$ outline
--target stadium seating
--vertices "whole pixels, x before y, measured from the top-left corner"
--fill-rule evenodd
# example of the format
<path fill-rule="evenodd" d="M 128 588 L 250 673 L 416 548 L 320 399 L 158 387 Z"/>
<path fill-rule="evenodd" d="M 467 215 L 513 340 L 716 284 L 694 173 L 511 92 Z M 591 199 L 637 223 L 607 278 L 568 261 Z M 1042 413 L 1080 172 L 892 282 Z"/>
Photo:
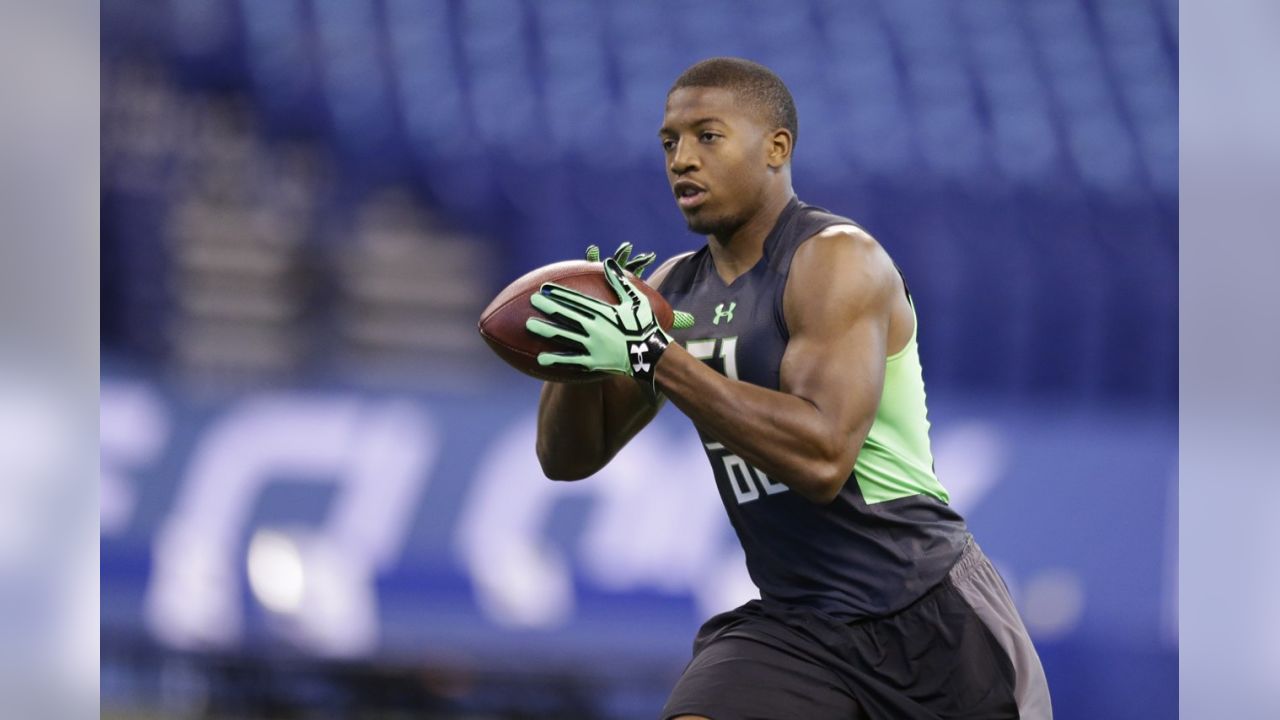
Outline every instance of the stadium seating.
<path fill-rule="evenodd" d="M 244 98 L 247 141 L 264 157 L 301 144 L 329 165 L 303 228 L 303 249 L 326 276 L 325 228 L 348 222 L 387 187 L 409 187 L 441 225 L 486 243 L 501 263 L 487 278 L 490 290 L 534 265 L 575 256 L 588 244 L 630 240 L 665 257 L 694 245 L 668 198 L 655 136 L 666 88 L 682 68 L 708 55 L 739 54 L 772 66 L 790 84 L 801 115 L 794 181 L 802 198 L 852 216 L 879 238 L 903 268 L 918 297 L 925 367 L 931 384 L 960 391 L 1065 394 L 1169 401 L 1176 389 L 1176 9 L 1173 3 L 979 0 L 956 4 L 917 0 L 834 0 L 677 3 L 570 0 L 290 0 L 152 0 L 103 8 L 104 84 L 142 67 L 156 79 L 145 92 L 188 110 L 127 117 L 104 108 L 105 212 L 124 224 L 104 223 L 104 259 L 124 276 L 112 279 L 103 312 L 111 348 L 122 353 L 164 358 L 168 344 L 153 328 L 173 299 L 156 282 L 175 261 L 164 220 L 182 200 L 175 180 L 205 171 L 181 129 L 205 98 Z M 144 191 L 125 190 L 118 176 L 136 177 L 140 161 L 165 180 Z M 137 132 L 159 138 L 144 159 L 127 151 Z"/>

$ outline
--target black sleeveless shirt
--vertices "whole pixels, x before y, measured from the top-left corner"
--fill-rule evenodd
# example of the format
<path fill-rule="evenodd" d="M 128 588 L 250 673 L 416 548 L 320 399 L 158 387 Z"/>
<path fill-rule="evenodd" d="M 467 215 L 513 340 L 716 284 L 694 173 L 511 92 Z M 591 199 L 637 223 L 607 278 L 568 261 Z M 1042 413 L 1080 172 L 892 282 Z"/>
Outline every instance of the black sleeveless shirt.
<path fill-rule="evenodd" d="M 889 614 L 907 606 L 943 579 L 962 551 L 968 536 L 963 519 L 944 502 L 923 493 L 868 505 L 853 475 L 830 505 L 815 504 L 747 463 L 698 428 L 723 502 L 746 555 L 748 570 L 765 603 L 807 606 L 846 621 Z M 792 198 L 763 244 L 763 257 L 754 267 L 727 286 L 717 273 L 708 246 L 677 261 L 661 285 L 661 294 L 676 308 L 694 314 L 694 327 L 672 333 L 689 352 L 728 377 L 778 391 L 780 368 L 789 335 L 783 312 L 783 296 L 794 253 L 801 244 L 825 228 L 854 222 Z"/>

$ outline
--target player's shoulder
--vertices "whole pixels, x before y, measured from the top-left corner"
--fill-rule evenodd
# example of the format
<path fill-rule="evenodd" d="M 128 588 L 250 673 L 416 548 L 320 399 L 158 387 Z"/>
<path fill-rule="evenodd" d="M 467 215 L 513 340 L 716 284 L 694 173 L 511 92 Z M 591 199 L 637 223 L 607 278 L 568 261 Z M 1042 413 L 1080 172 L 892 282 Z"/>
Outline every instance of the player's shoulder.
<path fill-rule="evenodd" d="M 785 319 L 794 336 L 810 331 L 826 332 L 839 325 L 848 325 L 853 319 L 872 316 L 888 317 L 892 311 L 898 279 L 894 264 L 880 244 L 866 231 L 855 225 L 833 225 L 818 230 L 797 249 L 785 290 L 784 305 Z"/>
<path fill-rule="evenodd" d="M 869 279 L 892 279 L 895 275 L 894 263 L 882 245 L 865 229 L 853 223 L 842 223 L 822 227 L 804 240 L 797 249 L 792 264 L 792 274 L 826 274 L 833 272 Z"/>

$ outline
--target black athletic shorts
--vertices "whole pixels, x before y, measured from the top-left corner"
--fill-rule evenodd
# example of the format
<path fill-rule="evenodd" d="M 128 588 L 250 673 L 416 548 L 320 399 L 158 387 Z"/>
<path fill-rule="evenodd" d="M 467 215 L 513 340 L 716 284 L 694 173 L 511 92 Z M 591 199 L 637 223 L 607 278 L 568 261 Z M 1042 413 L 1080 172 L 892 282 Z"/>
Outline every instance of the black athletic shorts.
<path fill-rule="evenodd" d="M 999 575 L 972 540 L 946 579 L 908 607 L 888 617 L 845 623 L 817 610 L 754 601 L 708 620 L 694 642 L 694 654 L 663 709 L 663 719 L 698 714 L 716 720 L 815 720 L 975 718 L 1051 718 L 1049 694 L 1040 663 Z"/>

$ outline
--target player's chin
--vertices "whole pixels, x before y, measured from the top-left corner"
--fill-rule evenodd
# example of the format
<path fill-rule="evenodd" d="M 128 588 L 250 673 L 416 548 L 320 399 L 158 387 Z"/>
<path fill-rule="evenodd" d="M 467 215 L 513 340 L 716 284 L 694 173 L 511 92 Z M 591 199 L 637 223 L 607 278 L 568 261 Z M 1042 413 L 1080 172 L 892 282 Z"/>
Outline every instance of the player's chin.
<path fill-rule="evenodd" d="M 700 206 L 687 210 L 682 208 L 683 213 L 689 230 L 694 233 L 702 235 L 714 234 L 715 230 L 719 228 L 722 223 L 705 211 L 702 206 Z"/>
<path fill-rule="evenodd" d="M 699 235 L 708 236 L 714 235 L 718 236 L 730 234 L 735 225 L 722 218 L 686 218 L 688 228 L 691 232 Z"/>

